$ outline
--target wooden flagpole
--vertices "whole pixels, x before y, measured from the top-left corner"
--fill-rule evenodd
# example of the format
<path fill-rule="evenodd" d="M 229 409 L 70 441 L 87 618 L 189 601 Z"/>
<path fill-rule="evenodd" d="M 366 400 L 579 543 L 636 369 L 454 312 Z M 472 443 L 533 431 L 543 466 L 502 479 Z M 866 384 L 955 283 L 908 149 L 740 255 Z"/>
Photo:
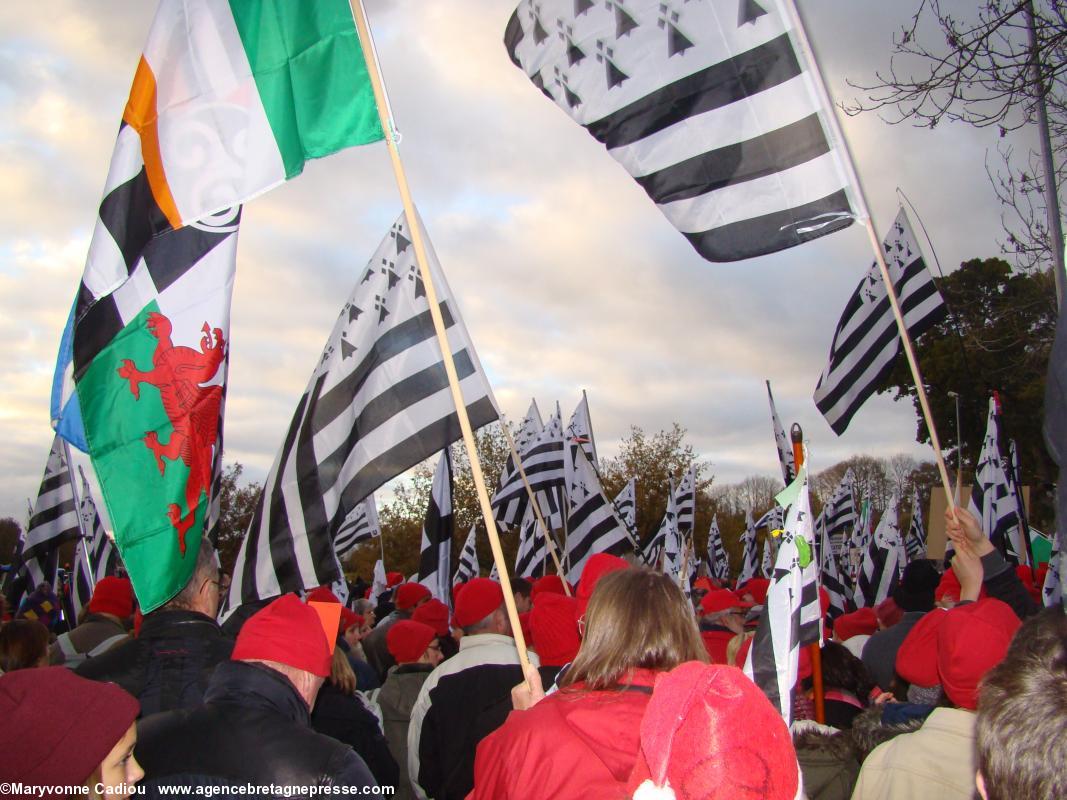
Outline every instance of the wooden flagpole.
<path fill-rule="evenodd" d="M 825 711 L 825 695 L 821 659 L 821 642 L 815 642 L 808 645 L 812 666 L 814 704 L 816 721 L 821 724 L 825 724 L 826 720 Z M 795 466 L 798 476 L 804 463 L 803 433 L 800 424 L 794 423 L 791 427 L 791 439 Z"/>
<path fill-rule="evenodd" d="M 571 597 L 570 588 L 565 576 L 554 542 L 548 530 L 534 493 L 528 481 L 521 458 L 518 452 L 509 427 L 506 420 L 502 417 L 501 421 L 504 432 L 524 486 L 530 503 L 543 536 L 549 553 L 555 565 L 558 574 L 563 582 L 566 596 Z"/>
<path fill-rule="evenodd" d="M 934 424 L 920 370 L 892 280 L 887 266 L 881 241 L 876 232 L 848 143 L 840 126 L 814 51 L 807 36 L 803 22 L 794 0 L 785 0 L 784 4 L 790 13 L 796 42 L 814 69 L 809 72 L 825 112 L 825 118 L 844 156 L 842 160 L 854 191 L 858 214 L 863 220 L 897 325 L 927 427 L 949 509 L 955 509 L 952 486 L 942 453 L 938 435 Z"/>
<path fill-rule="evenodd" d="M 448 341 L 435 286 L 430 272 L 421 228 L 410 193 L 406 176 L 399 154 L 379 65 L 362 0 L 350 0 L 350 5 L 361 43 L 381 125 L 385 138 L 411 236 L 416 258 L 449 383 L 471 468 L 477 494 L 499 578 L 521 665 L 525 673 L 531 667 L 508 573 L 496 528 L 471 425 L 462 393 L 450 345 Z"/>

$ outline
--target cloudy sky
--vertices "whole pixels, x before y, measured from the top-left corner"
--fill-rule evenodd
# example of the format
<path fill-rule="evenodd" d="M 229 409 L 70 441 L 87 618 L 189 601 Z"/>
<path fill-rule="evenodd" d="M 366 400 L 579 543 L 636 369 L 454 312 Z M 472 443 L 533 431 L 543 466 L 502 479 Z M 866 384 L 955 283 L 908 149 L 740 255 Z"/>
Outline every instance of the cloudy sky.
<path fill-rule="evenodd" d="M 539 93 L 509 61 L 501 39 L 515 0 L 368 0 L 367 7 L 402 141 L 401 149 L 414 195 L 504 412 L 519 419 L 534 396 L 546 412 L 559 400 L 566 415 L 587 390 L 601 456 L 611 456 L 632 423 L 652 432 L 680 422 L 720 483 L 778 470 L 763 383 L 770 378 L 783 421 L 803 424 L 816 470 L 856 453 L 930 455 L 915 443 L 912 407 L 880 396 L 867 404 L 844 436 L 836 438 L 811 401 L 841 309 L 871 260 L 865 233 L 859 225 L 794 250 L 730 265 L 703 262 L 603 148 Z M 52 436 L 48 421 L 49 392 L 59 338 L 81 272 L 120 116 L 155 5 L 149 2 L 40 0 L 30 15 L 22 3 L 0 3 L 0 335 L 0 515 L 25 519 L 25 498 L 35 496 Z M 227 425 L 227 461 L 240 460 L 253 480 L 262 480 L 339 310 L 368 257 L 401 209 L 384 144 L 376 144 L 311 164 L 302 177 L 248 204 L 244 212 L 231 324 L 231 365 Z M 936 132 L 886 124 L 873 115 L 843 120 L 879 231 L 896 215 L 898 186 L 916 203 L 946 270 L 966 258 L 996 255 L 1000 214 L 982 166 L 995 134 L 948 124 Z M 799 0 L 831 92 L 838 101 L 855 97 L 845 79 L 865 80 L 888 62 L 893 32 L 907 22 L 915 2 Z"/>

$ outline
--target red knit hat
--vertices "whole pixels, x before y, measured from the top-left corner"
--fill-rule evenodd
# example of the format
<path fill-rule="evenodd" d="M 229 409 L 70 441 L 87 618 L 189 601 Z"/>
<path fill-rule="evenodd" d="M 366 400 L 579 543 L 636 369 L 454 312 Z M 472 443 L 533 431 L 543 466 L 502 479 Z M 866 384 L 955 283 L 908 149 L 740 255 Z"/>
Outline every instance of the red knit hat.
<path fill-rule="evenodd" d="M 716 589 L 708 592 L 702 599 L 700 603 L 701 615 L 707 615 L 733 608 L 745 609 L 753 607 L 753 603 L 743 600 L 734 592 L 727 589 Z"/>
<path fill-rule="evenodd" d="M 436 636 L 448 636 L 450 632 L 448 607 L 442 602 L 435 598 L 431 598 L 413 612 L 411 619 L 429 625 L 435 632 Z"/>
<path fill-rule="evenodd" d="M 92 613 L 111 614 L 120 618 L 126 618 L 133 614 L 133 589 L 129 579 L 111 576 L 107 576 L 97 582 L 88 605 L 88 611 Z"/>
<path fill-rule="evenodd" d="M 37 785 L 82 786 L 135 721 L 140 710 L 138 701 L 115 684 L 89 680 L 76 675 L 66 667 L 59 666 L 14 671 L 0 676 L 0 753 L 0 782 L 16 781 Z"/>
<path fill-rule="evenodd" d="M 387 588 L 391 588 L 404 582 L 404 575 L 400 572 L 391 571 L 386 573 L 386 584 Z"/>
<path fill-rule="evenodd" d="M 888 597 L 877 605 L 874 610 L 878 620 L 884 628 L 889 628 L 896 624 L 902 619 L 904 612 L 895 601 L 892 597 Z"/>
<path fill-rule="evenodd" d="M 961 585 L 951 567 L 945 570 L 935 591 L 935 600 L 940 602 L 946 594 L 953 599 L 958 600 L 961 592 Z"/>
<path fill-rule="evenodd" d="M 455 607 L 453 617 L 454 624 L 459 627 L 468 627 L 483 620 L 499 608 L 504 601 L 503 593 L 499 583 L 488 578 L 472 578 L 465 586 L 460 596 L 455 599 Z"/>
<path fill-rule="evenodd" d="M 306 599 L 307 602 L 327 602 L 340 604 L 340 600 L 332 591 L 328 586 L 319 586 L 307 594 Z"/>
<path fill-rule="evenodd" d="M 577 599 L 552 593 L 542 593 L 534 599 L 532 608 L 529 615 L 533 646 L 543 666 L 562 666 L 572 661 L 577 654 L 581 644 L 577 624 Z"/>
<path fill-rule="evenodd" d="M 1008 604 L 993 598 L 987 598 L 958 606 L 946 613 L 938 634 L 937 666 L 941 684 L 947 696 L 958 707 L 977 710 L 978 684 L 985 673 L 1004 659 L 1013 636 L 1022 623 Z"/>
<path fill-rule="evenodd" d="M 583 617 L 597 583 L 607 574 L 629 568 L 628 562 L 617 556 L 604 553 L 599 553 L 590 557 L 584 566 L 578 586 L 576 595 L 578 599 L 578 615 Z"/>
<path fill-rule="evenodd" d="M 422 599 L 431 597 L 431 591 L 424 585 L 419 583 L 407 582 L 399 585 L 396 590 L 394 598 L 396 608 L 399 610 L 406 610 L 413 609 Z"/>
<path fill-rule="evenodd" d="M 340 625 L 340 632 L 344 633 L 350 628 L 354 626 L 360 627 L 364 624 L 365 620 L 363 616 L 356 613 L 345 607 L 341 608 Z"/>
<path fill-rule="evenodd" d="M 767 594 L 770 584 L 768 579 L 756 577 L 750 579 L 736 590 L 738 595 L 742 597 L 746 594 L 751 594 L 755 605 L 765 605 Z"/>
<path fill-rule="evenodd" d="M 519 621 L 523 639 L 524 642 L 529 643 L 533 641 L 533 633 L 530 620 L 532 611 L 528 611 L 523 613 L 518 614 Z"/>
<path fill-rule="evenodd" d="M 651 793 L 668 787 L 678 800 L 794 800 L 800 787 L 799 769 L 790 734 L 781 716 L 751 680 L 735 667 L 687 662 L 658 678 L 640 727 L 640 749 L 626 789 Z"/>
<path fill-rule="evenodd" d="M 562 579 L 557 575 L 547 575 L 532 582 L 531 595 L 531 599 L 543 592 L 551 592 L 561 594 L 565 594 L 564 585 Z"/>
<path fill-rule="evenodd" d="M 278 662 L 325 678 L 331 674 L 331 645 L 315 610 L 305 604 L 293 593 L 278 598 L 249 618 L 239 632 L 231 656 L 231 660 L 265 660 Z"/>
<path fill-rule="evenodd" d="M 940 628 L 947 616 L 947 610 L 935 608 L 923 616 L 911 629 L 903 641 L 897 653 L 895 665 L 896 672 L 909 683 L 922 687 L 933 687 L 940 683 L 937 667 L 938 639 Z"/>
<path fill-rule="evenodd" d="M 712 591 L 716 588 L 709 578 L 704 576 L 696 578 L 693 582 L 693 589 L 707 592 Z"/>
<path fill-rule="evenodd" d="M 429 625 L 411 620 L 401 620 L 391 625 L 386 634 L 386 647 L 398 664 L 416 662 L 422 657 L 431 643 L 436 639 L 437 635 Z"/>
<path fill-rule="evenodd" d="M 863 607 L 854 612 L 841 615 L 834 621 L 834 632 L 839 641 L 843 642 L 856 635 L 870 635 L 878 630 L 878 621 L 874 609 L 867 607 Z"/>

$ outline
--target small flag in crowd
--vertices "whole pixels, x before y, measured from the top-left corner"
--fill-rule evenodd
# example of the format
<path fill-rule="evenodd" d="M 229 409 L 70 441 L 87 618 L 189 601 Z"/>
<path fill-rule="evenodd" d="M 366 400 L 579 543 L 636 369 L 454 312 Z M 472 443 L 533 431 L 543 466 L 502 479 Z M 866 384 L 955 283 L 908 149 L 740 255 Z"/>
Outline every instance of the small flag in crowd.
<path fill-rule="evenodd" d="M 636 543 L 637 538 L 636 529 L 636 478 L 631 478 L 624 487 L 614 499 L 613 503 L 620 518 L 625 525 L 632 541 Z"/>
<path fill-rule="evenodd" d="M 565 434 L 567 458 L 567 476 L 569 480 L 575 467 L 575 451 L 581 449 L 595 469 L 598 469 L 598 462 L 586 395 L 583 390 L 583 397 L 573 413 L 567 427 Z"/>
<path fill-rule="evenodd" d="M 760 567 L 760 575 L 764 578 L 770 579 L 772 575 L 774 561 L 773 560 L 773 541 L 774 537 L 773 532 L 778 529 L 773 529 L 768 531 L 763 544 Z"/>
<path fill-rule="evenodd" d="M 377 605 L 382 594 L 388 590 L 388 580 L 383 561 L 379 558 L 374 565 L 370 598 L 373 603 Z"/>
<path fill-rule="evenodd" d="M 674 502 L 676 514 L 676 522 L 678 534 L 684 540 L 691 539 L 695 516 L 696 477 L 695 467 L 691 467 L 683 476 L 674 492 Z"/>
<path fill-rule="evenodd" d="M 849 468 L 835 489 L 830 499 L 824 505 L 815 525 L 816 530 L 825 530 L 826 538 L 835 549 L 835 553 L 847 549 L 847 540 L 856 529 L 857 515 L 854 490 L 854 476 L 851 468 Z"/>
<path fill-rule="evenodd" d="M 476 547 L 476 526 L 472 525 L 460 555 L 456 572 L 452 580 L 453 586 L 479 576 L 480 569 Z"/>
<path fill-rule="evenodd" d="M 73 572 L 71 579 L 71 599 L 76 620 L 82 611 L 88 604 L 95 586 L 102 578 L 116 574 L 119 560 L 118 555 L 111 541 L 104 530 L 93 499 L 88 481 L 79 466 L 82 490 L 80 501 L 81 528 L 86 539 L 84 548 L 80 543 L 75 549 Z"/>
<path fill-rule="evenodd" d="M 568 568 L 566 579 L 576 585 L 590 556 L 601 553 L 620 555 L 630 550 L 632 546 L 625 525 L 619 518 L 612 503 L 606 497 L 595 470 L 583 451 L 579 449 L 575 453 L 574 475 L 568 484 L 569 524 L 566 546 L 566 557 Z"/>
<path fill-rule="evenodd" d="M 53 440 L 37 497 L 24 539 L 21 557 L 29 579 L 28 592 L 44 581 L 55 587 L 58 567 L 59 547 L 64 543 L 79 538 L 81 531 L 79 523 L 79 511 L 75 502 L 74 485 L 63 440 L 57 435 Z"/>
<path fill-rule="evenodd" d="M 926 535 L 922 515 L 921 500 L 917 489 L 913 489 L 912 514 L 908 532 L 905 542 L 905 549 L 908 561 L 914 560 L 922 557 L 925 551 L 926 543 Z"/>
<path fill-rule="evenodd" d="M 428 588 L 434 597 L 447 605 L 450 605 L 450 569 L 451 547 L 454 530 L 454 520 L 452 500 L 452 471 L 450 454 L 447 447 L 443 452 L 436 468 L 422 530 L 419 565 L 417 581 Z"/>
<path fill-rule="evenodd" d="M 1030 560 L 1020 531 L 1019 506 L 1014 484 L 1010 479 L 1000 452 L 997 408 L 995 399 L 990 397 L 985 438 L 976 469 L 974 483 L 970 498 L 969 511 L 981 522 L 982 530 L 999 551 L 1016 564 L 1027 564 Z"/>
<path fill-rule="evenodd" d="M 829 598 L 829 607 L 827 613 L 833 619 L 849 610 L 848 600 L 850 593 L 841 575 L 828 530 L 825 526 L 820 528 L 816 526 L 815 533 L 817 541 L 821 540 L 821 546 L 816 549 L 816 556 L 819 560 L 819 580 L 821 585 L 826 591 Z"/>
<path fill-rule="evenodd" d="M 373 493 L 354 507 L 341 524 L 334 541 L 334 548 L 338 559 L 342 558 L 359 544 L 381 536 L 381 529 Z"/>
<path fill-rule="evenodd" d="M 517 549 L 514 575 L 528 577 L 547 574 L 553 566 L 545 538 L 545 533 L 539 524 L 533 512 L 532 506 L 528 506 L 520 525 L 519 544 Z"/>
<path fill-rule="evenodd" d="M 740 586 L 757 575 L 758 563 L 756 528 L 753 522 L 750 508 L 745 515 L 746 529 L 741 538 L 743 549 L 740 571 L 735 586 Z"/>
<path fill-rule="evenodd" d="M 787 487 L 795 477 L 795 461 L 791 442 L 785 432 L 777 412 L 769 380 L 766 383 L 774 434 L 779 460 L 782 471 L 784 483 Z"/>
<path fill-rule="evenodd" d="M 526 478 L 547 524 L 553 528 L 561 528 L 564 510 L 559 489 L 564 488 L 565 474 L 564 437 L 558 409 L 537 436 L 520 455 Z M 511 525 L 521 518 L 529 501 L 528 492 L 516 465 L 513 469 L 510 460 L 506 465 L 499 487 L 491 500 L 496 521 L 502 525 Z"/>
<path fill-rule="evenodd" d="M 708 567 L 712 578 L 723 581 L 727 580 L 729 576 L 729 561 L 721 537 L 716 514 L 710 525 L 708 536 Z"/>
<path fill-rule="evenodd" d="M 891 595 L 897 585 L 906 560 L 898 525 L 897 498 L 894 493 L 884 512 L 864 555 L 855 587 L 853 600 L 856 607 L 875 607 Z"/>
<path fill-rule="evenodd" d="M 745 672 L 780 711 L 787 725 L 792 722 L 793 704 L 792 693 L 799 675 L 799 648 L 821 640 L 821 616 L 817 580 L 818 567 L 814 558 L 814 541 L 806 469 L 802 468 L 797 479 L 778 496 L 778 502 L 788 508 L 765 606 L 761 614 L 744 667 Z"/>
<path fill-rule="evenodd" d="M 891 369 L 900 349 L 899 332 L 879 267 L 874 263 L 849 300 L 835 331 L 828 362 L 820 378 L 814 394 L 815 403 L 833 430 L 840 435 L 845 431 L 857 411 L 875 392 Z M 907 331 L 914 339 L 946 317 L 946 306 L 923 259 L 922 254 L 902 208 L 884 244 L 887 265 L 900 305 Z"/>
<path fill-rule="evenodd" d="M 331 583 L 341 571 L 334 550 L 335 533 L 352 510 L 385 482 L 460 438 L 461 432 L 410 236 L 409 222 L 401 215 L 375 251 L 338 319 L 310 379 L 262 491 L 236 561 L 229 597 L 230 610 L 243 603 Z M 492 393 L 431 245 L 427 242 L 427 256 L 472 428 L 478 428 L 498 418 Z"/>
<path fill-rule="evenodd" d="M 509 454 L 502 471 L 497 490 L 492 500 L 496 521 L 504 528 L 517 524 L 524 514 L 528 498 L 514 455 Z M 527 469 L 525 461 L 534 443 L 545 427 L 535 400 L 532 400 L 529 409 L 517 434 L 514 439 L 516 451 L 524 462 L 523 467 Z"/>
<path fill-rule="evenodd" d="M 790 42 L 791 25 L 777 6 L 745 1 L 741 17 L 719 4 L 634 0 L 599 3 L 565 0 L 522 0 L 507 25 L 504 42 L 512 60 L 542 92 L 593 136 L 621 163 L 701 256 L 712 261 L 733 261 L 785 249 L 848 226 L 853 220 L 849 184 L 840 154 L 826 135 L 822 116 L 833 111 L 822 108 L 809 73 Z"/>

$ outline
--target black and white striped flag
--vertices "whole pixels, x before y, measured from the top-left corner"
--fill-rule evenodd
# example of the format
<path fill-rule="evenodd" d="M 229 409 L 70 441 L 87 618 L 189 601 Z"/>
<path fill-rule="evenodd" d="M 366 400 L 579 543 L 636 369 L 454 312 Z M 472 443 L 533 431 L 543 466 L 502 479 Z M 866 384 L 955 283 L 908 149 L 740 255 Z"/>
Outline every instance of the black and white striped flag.
<path fill-rule="evenodd" d="M 95 584 L 105 577 L 116 574 L 119 562 L 117 550 L 104 530 L 95 505 L 88 482 L 79 466 L 82 489 L 80 504 L 81 527 L 87 537 L 84 548 L 80 542 L 76 548 L 71 583 L 71 598 L 76 619 L 90 600 Z M 86 550 L 90 558 L 86 561 Z"/>
<path fill-rule="evenodd" d="M 569 524 L 566 546 L 567 580 L 573 584 L 577 583 L 588 558 L 594 554 L 605 553 L 620 555 L 630 550 L 632 546 L 625 525 L 619 518 L 614 506 L 606 497 L 597 475 L 583 450 L 575 451 L 574 475 L 568 484 Z"/>
<path fill-rule="evenodd" d="M 926 534 L 923 521 L 920 497 L 918 491 L 913 490 L 912 513 L 908 534 L 905 540 L 905 549 L 908 561 L 914 560 L 923 557 L 926 546 Z"/>
<path fill-rule="evenodd" d="M 779 498 L 789 505 L 765 605 L 760 617 L 744 667 L 745 672 L 780 711 L 788 726 L 792 720 L 793 704 L 792 693 L 799 671 L 799 648 L 821 640 L 821 615 L 817 581 L 818 567 L 814 557 L 814 540 L 806 471 L 802 469 L 798 487 L 794 482 Z M 795 488 L 799 489 L 795 497 L 788 500 L 783 497 Z"/>
<path fill-rule="evenodd" d="M 336 555 L 340 559 L 361 543 L 380 536 L 381 530 L 373 493 L 362 502 L 356 505 L 342 523 L 335 537 L 334 544 Z"/>
<path fill-rule="evenodd" d="M 777 3 L 744 0 L 740 17 L 730 5 L 662 0 L 609 0 L 600 4 L 585 0 L 522 0 L 508 23 L 504 39 L 512 60 L 542 92 L 595 137 L 631 174 L 670 221 L 705 259 L 731 262 L 788 248 L 848 226 L 853 220 L 849 183 L 840 153 L 832 146 L 824 128 L 824 114 L 808 70 L 790 43 L 791 24 Z"/>
<path fill-rule="evenodd" d="M 854 491 L 854 475 L 850 467 L 835 489 L 831 497 L 824 505 L 815 525 L 816 531 L 825 531 L 826 536 L 821 538 L 821 542 L 828 542 L 836 555 L 847 548 L 847 541 L 856 528 L 857 514 Z"/>
<path fill-rule="evenodd" d="M 895 590 L 906 560 L 898 524 L 897 496 L 893 495 L 881 518 L 872 538 L 865 552 L 855 586 L 853 600 L 856 607 L 875 607 L 888 597 Z"/>
<path fill-rule="evenodd" d="M 28 591 L 45 581 L 54 587 L 57 575 L 60 544 L 80 538 L 79 511 L 76 505 L 73 480 L 66 455 L 66 448 L 62 439 L 57 435 L 53 441 L 38 494 L 25 536 L 22 552 L 22 562 L 29 577 Z"/>
<path fill-rule="evenodd" d="M 695 468 L 691 467 L 683 476 L 674 492 L 674 503 L 676 515 L 676 523 L 678 534 L 683 540 L 691 540 L 695 517 Z"/>
<path fill-rule="evenodd" d="M 637 539 L 636 526 L 636 478 L 631 478 L 615 498 L 613 502 L 620 518 L 626 526 L 632 542 L 636 544 Z"/>
<path fill-rule="evenodd" d="M 546 523 L 553 528 L 561 528 L 563 511 L 560 490 L 564 485 L 565 477 L 564 436 L 558 409 L 533 441 L 520 454 L 524 472 Z M 529 502 L 527 490 L 516 465 L 509 473 L 509 467 L 513 466 L 509 460 L 505 468 L 506 476 L 502 474 L 501 483 L 491 501 L 496 521 L 502 525 L 512 525 L 522 518 Z"/>
<path fill-rule="evenodd" d="M 849 597 L 852 595 L 841 576 L 828 528 L 816 526 L 815 535 L 822 544 L 817 548 L 816 557 L 819 563 L 819 579 L 829 598 L 829 604 L 828 615 L 833 619 L 849 611 Z"/>
<path fill-rule="evenodd" d="M 981 522 L 983 531 L 998 549 L 1009 559 L 1017 564 L 1027 564 L 1029 560 L 1020 527 L 1018 500 L 1016 496 L 1014 484 L 1010 479 L 1000 452 L 996 400 L 990 397 L 986 432 L 982 450 L 978 462 L 968 510 Z"/>
<path fill-rule="evenodd" d="M 770 529 L 765 537 L 761 556 L 760 571 L 760 575 L 764 578 L 770 579 L 772 576 L 774 560 L 773 559 L 774 540 L 773 529 Z"/>
<path fill-rule="evenodd" d="M 1042 588 L 1042 602 L 1045 607 L 1061 606 L 1064 597 L 1063 584 L 1064 552 L 1063 545 L 1064 535 L 1061 528 L 1052 534 L 1052 546 L 1048 564 L 1048 568 Z"/>
<path fill-rule="evenodd" d="M 528 500 L 514 455 L 509 454 L 499 480 L 497 490 L 492 500 L 496 521 L 505 529 L 509 526 L 518 524 L 523 516 Z M 516 452 L 524 460 L 529 449 L 545 427 L 535 400 L 532 400 L 527 413 L 514 439 Z M 519 487 L 524 491 L 518 492 Z"/>
<path fill-rule="evenodd" d="M 450 605 L 451 547 L 454 530 L 454 520 L 452 500 L 452 473 L 450 453 L 447 447 L 443 452 L 436 468 L 422 530 L 419 565 L 417 582 L 427 587 L 435 598 L 446 604 Z"/>
<path fill-rule="evenodd" d="M 874 263 L 848 302 L 835 331 L 828 362 L 815 389 L 814 401 L 832 429 L 839 435 L 843 433 L 860 407 L 873 395 L 891 370 L 900 349 L 899 333 L 879 267 Z M 910 337 L 916 338 L 945 317 L 947 309 L 927 266 L 902 208 L 884 244 L 887 264 Z"/>
<path fill-rule="evenodd" d="M 543 533 L 534 515 L 532 507 L 528 505 L 527 510 L 520 524 L 519 543 L 517 550 L 514 575 L 522 577 L 531 577 L 548 574 L 554 570 L 554 565 L 551 560 Z"/>
<path fill-rule="evenodd" d="M 708 567 L 711 577 L 721 581 L 726 581 L 729 576 L 729 561 L 721 537 L 716 514 L 710 525 L 708 536 Z"/>
<path fill-rule="evenodd" d="M 662 571 L 667 575 L 677 579 L 681 572 L 684 549 L 684 538 L 679 529 L 678 522 L 677 503 L 678 491 L 673 487 L 673 478 L 670 482 L 671 490 L 668 496 L 668 504 L 662 521 L 656 535 L 662 542 Z"/>
<path fill-rule="evenodd" d="M 476 526 L 472 524 L 463 548 L 460 554 L 457 569 L 451 581 L 453 586 L 479 576 L 480 568 L 476 548 Z"/>
<path fill-rule="evenodd" d="M 753 522 L 751 510 L 746 510 L 745 520 L 746 528 L 741 538 L 743 549 L 741 565 L 738 577 L 734 587 L 739 586 L 756 576 L 758 567 L 758 554 L 756 532 L 756 528 Z"/>
<path fill-rule="evenodd" d="M 571 417 L 565 432 L 565 438 L 567 446 L 567 475 L 569 480 L 573 470 L 575 461 L 574 452 L 578 449 L 582 450 L 589 461 L 598 472 L 598 462 L 586 395 L 583 390 L 583 396 Z"/>
<path fill-rule="evenodd" d="M 280 451 L 270 471 L 237 558 L 229 596 L 230 610 L 242 603 L 330 583 L 341 575 L 334 549 L 334 536 L 353 509 L 384 483 L 460 438 L 460 427 L 410 237 L 409 222 L 401 215 L 374 253 L 340 315 L 298 406 Z M 427 256 L 471 424 L 476 429 L 498 418 L 492 392 L 431 245 L 427 239 Z"/>
<path fill-rule="evenodd" d="M 777 412 L 769 380 L 766 383 L 775 440 L 784 483 L 787 487 L 795 477 L 795 461 L 791 442 L 785 432 Z"/>

